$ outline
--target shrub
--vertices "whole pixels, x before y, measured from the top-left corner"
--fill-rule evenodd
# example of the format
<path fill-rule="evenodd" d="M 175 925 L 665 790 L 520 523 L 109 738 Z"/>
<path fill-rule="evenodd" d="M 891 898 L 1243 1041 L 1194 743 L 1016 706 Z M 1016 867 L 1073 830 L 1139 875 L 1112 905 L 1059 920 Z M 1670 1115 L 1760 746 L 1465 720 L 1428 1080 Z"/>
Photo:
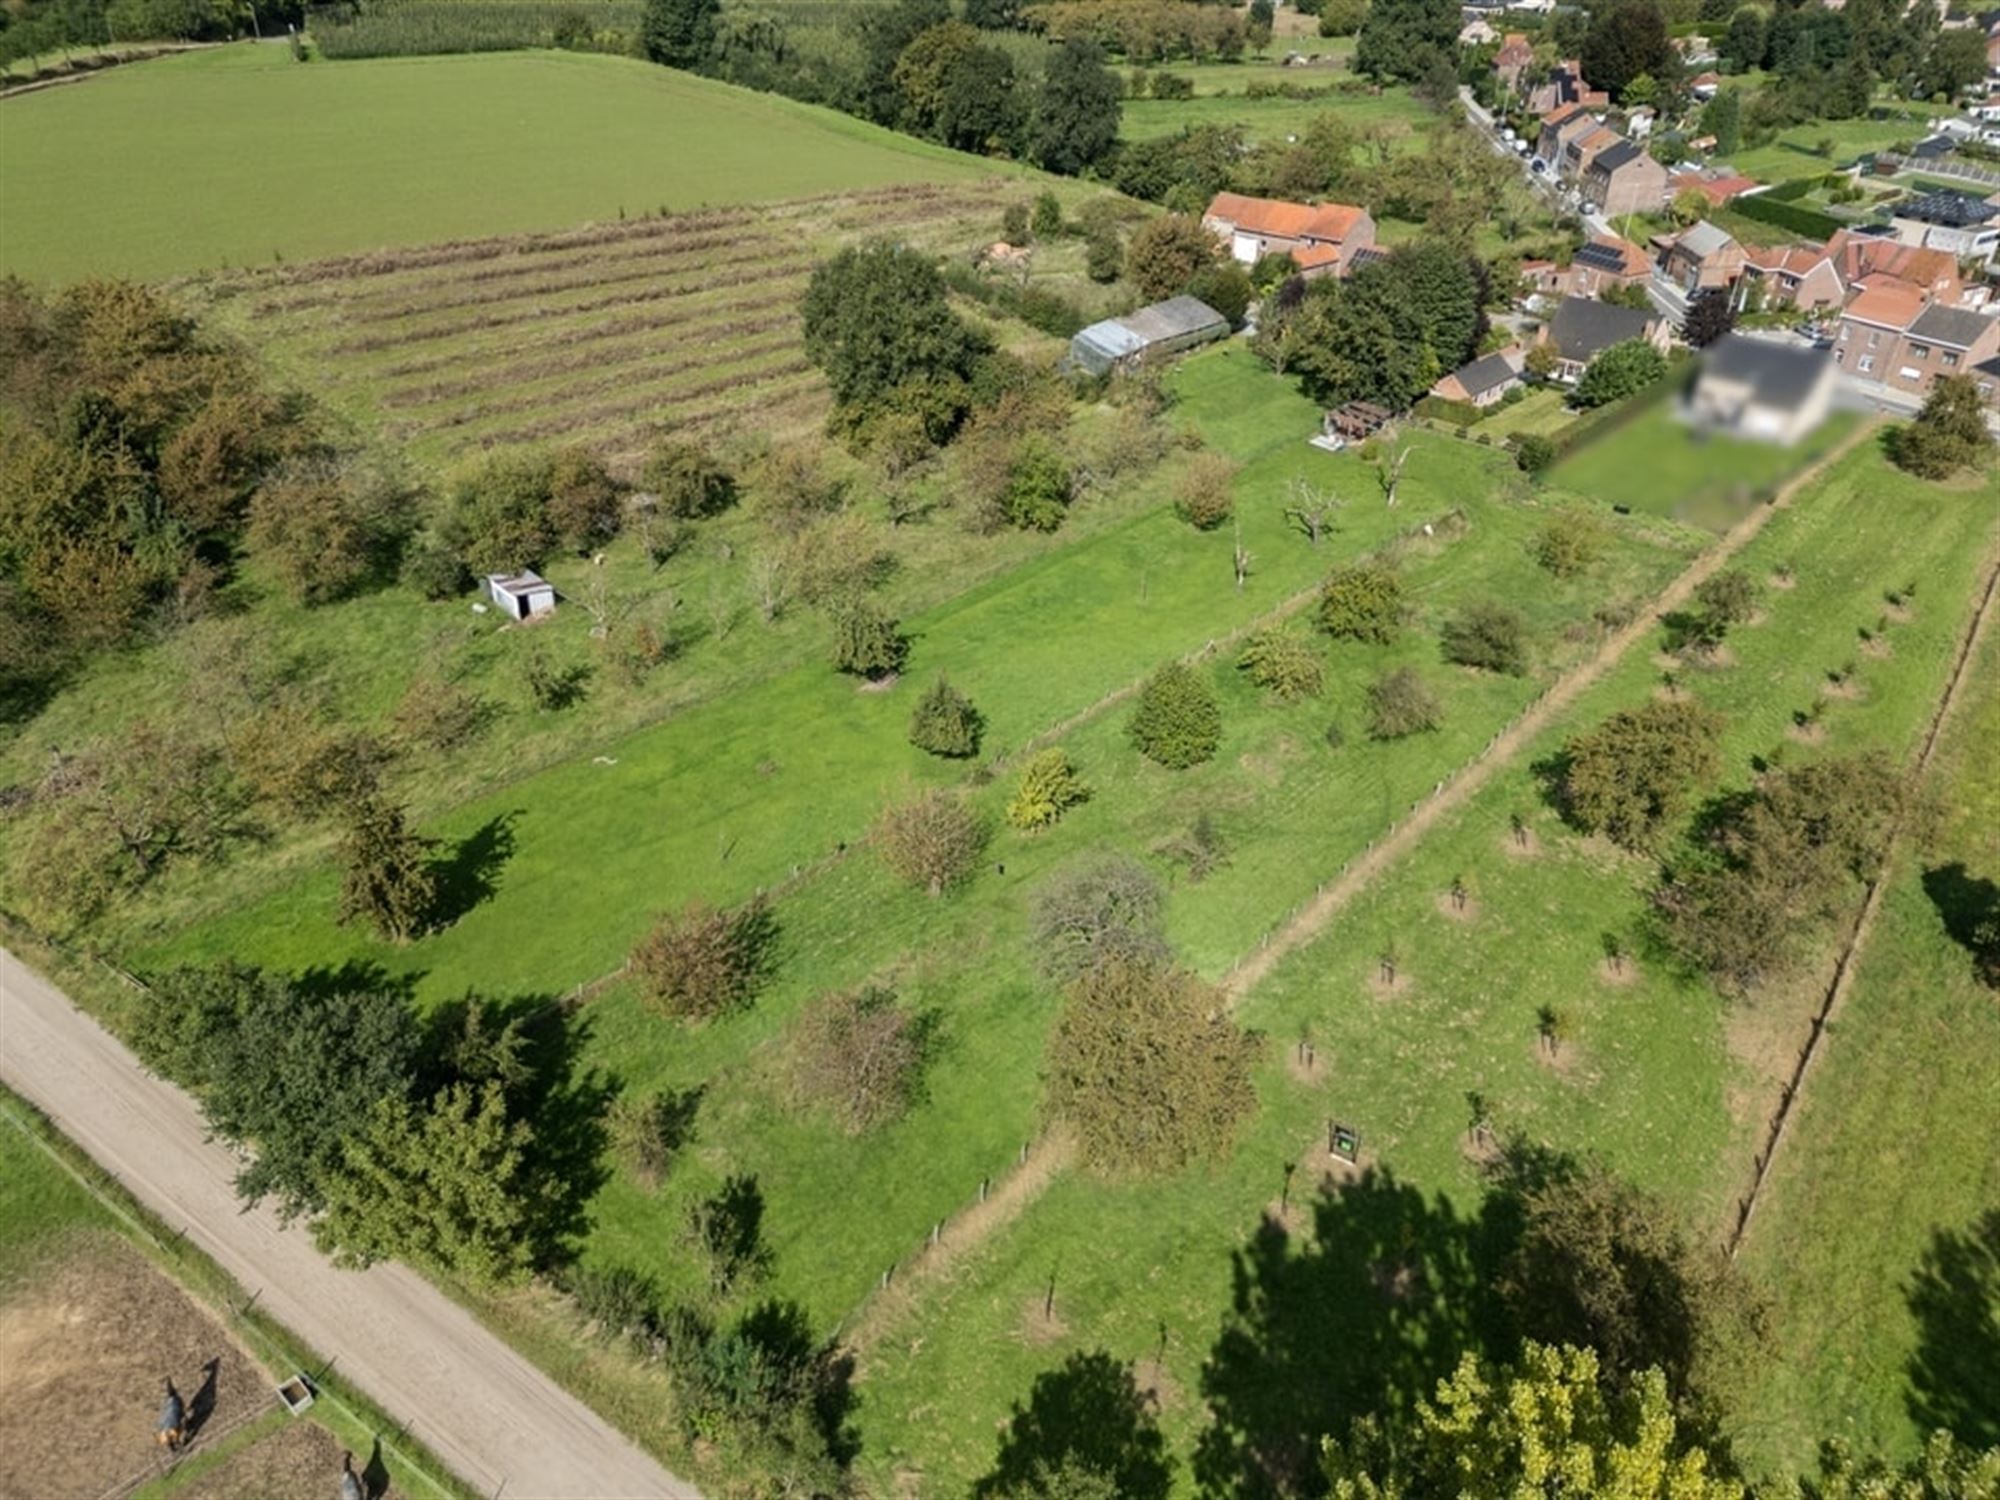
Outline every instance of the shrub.
<path fill-rule="evenodd" d="M 885 806 L 875 820 L 869 836 L 881 858 L 893 873 L 908 883 L 925 889 L 934 898 L 969 878 L 985 842 L 985 830 L 977 816 L 959 795 L 933 787 L 905 801 Z"/>
<path fill-rule="evenodd" d="M 1027 761 L 1016 790 L 1005 810 L 1006 819 L 1014 827 L 1025 830 L 1036 830 L 1054 824 L 1071 807 L 1087 800 L 1090 791 L 1079 778 L 1062 747 L 1052 747 L 1038 752 Z"/>
<path fill-rule="evenodd" d="M 1337 639 L 1349 639 L 1378 644 L 1391 642 L 1399 628 L 1402 604 L 1402 590 L 1399 576 L 1388 566 L 1370 563 L 1335 571 L 1323 585 L 1317 611 L 1319 626 Z"/>
<path fill-rule="evenodd" d="M 551 524 L 564 546 L 580 554 L 588 554 L 617 533 L 621 508 L 620 490 L 600 459 L 588 449 L 573 446 L 556 454 L 551 464 L 548 515 Z"/>
<path fill-rule="evenodd" d="M 1106 226 L 1091 233 L 1086 245 L 1086 274 L 1097 283 L 1109 283 L 1117 280 L 1122 273 L 1125 256 L 1125 249 L 1115 228 Z"/>
<path fill-rule="evenodd" d="M 1053 239 L 1064 232 L 1064 221 L 1060 201 L 1052 191 L 1045 190 L 1035 199 L 1030 224 L 1030 228 L 1037 239 Z"/>
<path fill-rule="evenodd" d="M 1572 400 L 1578 407 L 1595 408 L 1632 397 L 1664 377 L 1667 367 L 1665 356 L 1645 339 L 1633 339 L 1608 347 L 1592 361 L 1575 387 Z"/>
<path fill-rule="evenodd" d="M 1414 668 L 1402 667 L 1378 677 L 1366 691 L 1371 737 L 1386 740 L 1434 730 L 1442 723 L 1442 709 L 1435 696 Z"/>
<path fill-rule="evenodd" d="M 1051 445 L 1037 440 L 1024 445 L 1011 469 L 999 504 L 1006 522 L 1020 529 L 1051 532 L 1062 526 L 1074 493 L 1074 477 L 1067 461 Z"/>
<path fill-rule="evenodd" d="M 894 992 L 874 985 L 827 994 L 805 1008 L 794 1028 L 790 1049 L 792 1090 L 801 1102 L 827 1109 L 848 1134 L 859 1134 L 901 1117 L 919 1097 L 932 1028 L 925 1018 L 897 1006 Z"/>
<path fill-rule="evenodd" d="M 911 744 L 933 755 L 952 758 L 976 755 L 983 728 L 981 716 L 968 698 L 952 686 L 941 673 L 919 700 L 912 714 L 908 735 Z"/>
<path fill-rule="evenodd" d="M 1175 662 L 1160 668 L 1143 686 L 1128 730 L 1134 743 L 1145 756 L 1170 769 L 1184 769 L 1211 759 L 1221 739 L 1221 712 L 1207 680 L 1187 664 Z"/>
<path fill-rule="evenodd" d="M 612 1148 L 642 1185 L 652 1191 L 663 1181 L 674 1160 L 691 1137 L 701 1092 L 699 1088 L 684 1090 L 662 1090 L 641 1095 L 621 1092 L 608 1115 Z"/>
<path fill-rule="evenodd" d="M 693 900 L 678 912 L 665 915 L 631 952 L 630 964 L 646 999 L 657 1011 L 681 1019 L 708 1019 L 747 1005 L 767 972 L 769 949 L 775 931 L 768 907 L 761 897 L 732 912 Z"/>
<path fill-rule="evenodd" d="M 635 1269 L 619 1266 L 600 1268 L 578 1265 L 564 1271 L 564 1284 L 586 1322 L 595 1325 L 600 1339 L 611 1340 L 639 1336 L 648 1330 L 658 1314 L 659 1292 L 653 1280 Z"/>
<path fill-rule="evenodd" d="M 1552 517 L 1537 533 L 1532 544 L 1533 554 L 1539 565 L 1555 577 L 1570 578 L 1585 572 L 1601 553 L 1604 541 L 1604 528 L 1594 518 L 1581 511 L 1565 510 Z"/>
<path fill-rule="evenodd" d="M 365 920 L 382 938 L 400 943 L 426 930 L 436 918 L 439 899 L 438 873 L 432 859 L 435 841 L 417 835 L 406 826 L 404 809 L 366 794 L 349 806 L 338 854 L 342 877 L 338 908 L 338 921 Z"/>
<path fill-rule="evenodd" d="M 838 512 L 846 505 L 846 484 L 828 474 L 821 448 L 817 443 L 797 443 L 773 449 L 758 462 L 752 473 L 751 485 L 759 520 L 781 535 L 796 535 L 824 517 Z"/>
<path fill-rule="evenodd" d="M 453 548 L 437 535 L 422 536 L 405 551 L 401 571 L 402 582 L 424 598 L 435 602 L 455 598 L 463 594 L 474 583 L 471 571 Z"/>
<path fill-rule="evenodd" d="M 1754 582 L 1742 569 L 1729 568 L 1712 575 L 1697 586 L 1693 597 L 1701 612 L 1706 630 L 1718 640 L 1729 628 L 1748 619 L 1755 610 L 1757 594 Z"/>
<path fill-rule="evenodd" d="M 1191 882 L 1198 883 L 1211 873 L 1227 864 L 1229 859 L 1227 841 L 1217 827 L 1211 814 L 1205 811 L 1199 813 L 1187 831 L 1163 841 L 1154 850 L 1186 870 Z"/>
<path fill-rule="evenodd" d="M 1135 233 L 1126 252 L 1125 276 L 1149 302 L 1171 297 L 1184 291 L 1198 271 L 1216 262 L 1221 253 L 1214 235 L 1192 214 L 1167 214 L 1148 221 Z"/>
<path fill-rule="evenodd" d="M 1165 892 L 1147 867 L 1130 856 L 1113 853 L 1055 874 L 1038 888 L 1030 909 L 1029 932 L 1038 967 L 1054 981 L 1065 984 L 1088 969 L 1112 957 L 1163 962 L 1169 955 L 1163 928 Z"/>
<path fill-rule="evenodd" d="M 1001 223 L 1001 236 L 1008 244 L 1019 245 L 1027 243 L 1030 235 L 1030 206 L 1021 202 L 1011 202 L 1004 208 Z"/>
<path fill-rule="evenodd" d="M 699 520 L 721 513 L 736 502 L 736 483 L 730 472 L 698 445 L 682 441 L 669 441 L 656 448 L 647 460 L 641 475 L 644 489 L 656 495 L 658 508 L 667 517 L 684 520 Z"/>
<path fill-rule="evenodd" d="M 548 514 L 552 463 L 546 454 L 528 452 L 499 456 L 472 470 L 461 472 L 448 489 L 438 531 L 446 546 L 474 573 L 512 572 L 539 563 L 555 545 L 555 530 Z"/>
<path fill-rule="evenodd" d="M 1115 955 L 1084 970 L 1075 981 L 1050 1042 L 1047 1071 L 1049 1108 L 1075 1131 L 1084 1162 L 1101 1173 L 1126 1174 L 1169 1171 L 1222 1152 L 1256 1102 L 1250 1074 L 1257 1044 L 1228 1021 L 1219 994 L 1192 974 L 1163 962 Z"/>
<path fill-rule="evenodd" d="M 1906 470 L 1925 478 L 1940 479 L 1983 462 L 1993 450 L 1994 441 L 1985 424 L 1983 402 L 1969 376 L 1950 376 L 1938 381 L 1915 420 L 1891 434 L 1890 451 L 1893 461 Z"/>
<path fill-rule="evenodd" d="M 1694 785 L 1715 775 L 1720 765 L 1718 744 L 1722 722 L 1713 711 L 1694 703 L 1657 702 L 1613 715 L 1594 731 L 1570 739 L 1559 761 L 1558 794 L 1567 817 L 1584 832 L 1602 832 L 1622 846 L 1636 850 L 1648 849 L 1666 822 L 1685 808 Z"/>
<path fill-rule="evenodd" d="M 1255 297 L 1255 289 L 1247 272 L 1233 262 L 1208 266 L 1196 272 L 1187 285 L 1187 293 L 1205 303 L 1229 322 L 1232 328 L 1240 328 Z"/>
<path fill-rule="evenodd" d="M 1234 511 L 1232 490 L 1236 467 L 1233 461 L 1220 453 L 1204 452 L 1195 455 L 1183 471 L 1176 485 L 1176 510 L 1181 517 L 1198 530 L 1213 530 L 1228 520 Z"/>
<path fill-rule="evenodd" d="M 1252 634 L 1238 659 L 1238 667 L 1248 673 L 1251 680 L 1283 702 L 1289 703 L 1319 695 L 1323 685 L 1323 663 L 1310 642 L 1297 631 L 1282 627 L 1273 627 Z"/>
<path fill-rule="evenodd" d="M 1492 602 L 1480 602 L 1467 605 L 1445 623 L 1440 636 L 1445 659 L 1458 664 L 1519 677 L 1527 668 L 1526 624 L 1516 611 Z"/>
<path fill-rule="evenodd" d="M 465 743 L 482 728 L 491 715 L 491 707 L 477 695 L 450 680 L 430 674 L 417 675 L 391 714 L 391 726 L 399 743 L 444 753 Z"/>
<path fill-rule="evenodd" d="M 368 575 L 377 538 L 360 501 L 336 473 L 300 471 L 282 476 L 260 487 L 250 499 L 247 539 L 250 549 L 270 567 L 293 598 L 305 604 L 321 604 L 340 598 Z"/>
<path fill-rule="evenodd" d="M 900 669 L 907 655 L 908 643 L 895 620 L 867 601 L 857 600 L 848 604 L 835 615 L 832 660 L 837 670 L 871 679 L 887 677 Z"/>

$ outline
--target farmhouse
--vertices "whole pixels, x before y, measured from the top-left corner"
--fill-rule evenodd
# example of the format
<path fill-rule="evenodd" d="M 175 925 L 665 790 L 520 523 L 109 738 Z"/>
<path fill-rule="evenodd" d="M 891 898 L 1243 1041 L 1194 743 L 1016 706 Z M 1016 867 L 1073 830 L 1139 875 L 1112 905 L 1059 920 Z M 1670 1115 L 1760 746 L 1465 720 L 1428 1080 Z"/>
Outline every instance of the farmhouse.
<path fill-rule="evenodd" d="M 1100 321 L 1081 330 L 1071 341 L 1068 363 L 1091 376 L 1126 370 L 1228 335 L 1230 325 L 1219 313 L 1194 297 L 1183 295 L 1144 307 L 1124 317 Z"/>
<path fill-rule="evenodd" d="M 1216 194 L 1203 214 L 1203 224 L 1225 244 L 1234 260 L 1250 266 L 1267 254 L 1290 254 L 1304 274 L 1347 274 L 1356 253 L 1374 244 L 1375 223 L 1365 208 L 1337 203 L 1313 205 L 1224 192 Z"/>
<path fill-rule="evenodd" d="M 496 607 L 513 619 L 523 620 L 552 613 L 556 603 L 556 594 L 553 586 L 532 570 L 523 570 L 514 574 L 489 574 L 486 579 L 486 591 Z"/>
<path fill-rule="evenodd" d="M 1596 154 L 1582 173 L 1583 198 L 1596 205 L 1603 214 L 1612 217 L 1657 209 L 1664 198 L 1666 171 L 1643 147 L 1621 137 L 1614 144 Z"/>
<path fill-rule="evenodd" d="M 1835 363 L 1824 351 L 1729 333 L 1709 348 L 1688 399 L 1689 416 L 1696 422 L 1749 439 L 1790 444 L 1808 434 L 1828 413 L 1837 378 Z"/>
<path fill-rule="evenodd" d="M 1565 382 L 1575 382 L 1597 355 L 1616 344 L 1643 337 L 1664 352 L 1670 328 L 1664 320 L 1648 312 L 1577 297 L 1565 297 L 1552 318 L 1537 334 L 1536 343 L 1551 345 L 1558 356 L 1554 377 Z"/>
<path fill-rule="evenodd" d="M 1465 403 L 1482 409 L 1496 404 L 1510 391 L 1520 386 L 1523 356 L 1519 348 L 1509 348 L 1474 360 L 1445 376 L 1432 387 L 1428 394 L 1442 400 Z"/>

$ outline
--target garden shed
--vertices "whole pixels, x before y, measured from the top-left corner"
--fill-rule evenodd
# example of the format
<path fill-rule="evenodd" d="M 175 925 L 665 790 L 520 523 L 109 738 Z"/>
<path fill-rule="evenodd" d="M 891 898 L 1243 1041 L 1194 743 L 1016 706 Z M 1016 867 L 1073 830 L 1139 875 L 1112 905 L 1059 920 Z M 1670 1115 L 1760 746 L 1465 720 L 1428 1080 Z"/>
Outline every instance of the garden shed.
<path fill-rule="evenodd" d="M 1073 337 L 1067 362 L 1088 375 L 1101 375 L 1130 368 L 1228 335 L 1229 321 L 1198 298 L 1182 295 L 1145 307 L 1123 317 L 1105 320 L 1084 328 Z"/>
<path fill-rule="evenodd" d="M 551 613 L 555 609 L 556 596 L 554 587 L 532 569 L 513 574 L 488 574 L 486 581 L 487 591 L 494 604 L 511 619 L 523 620 Z"/>

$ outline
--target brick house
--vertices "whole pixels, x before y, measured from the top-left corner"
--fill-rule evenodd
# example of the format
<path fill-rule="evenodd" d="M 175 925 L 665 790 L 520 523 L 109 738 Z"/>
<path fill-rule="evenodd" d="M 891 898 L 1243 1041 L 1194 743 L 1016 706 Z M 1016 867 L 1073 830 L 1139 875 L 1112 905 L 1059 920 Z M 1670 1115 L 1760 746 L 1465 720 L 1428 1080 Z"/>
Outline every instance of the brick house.
<path fill-rule="evenodd" d="M 1723 230 L 1703 219 L 1676 236 L 1658 238 L 1654 242 L 1661 246 L 1659 267 L 1662 278 L 1689 295 L 1708 290 L 1732 286 L 1745 271 L 1746 257 L 1743 247 Z"/>
<path fill-rule="evenodd" d="M 1510 94 L 1518 89 L 1521 75 L 1534 62 L 1534 51 L 1526 36 L 1520 33 L 1507 33 L 1493 60 L 1493 69 L 1503 89 Z"/>
<path fill-rule="evenodd" d="M 1651 274 L 1652 261 L 1643 248 L 1617 236 L 1599 235 L 1578 250 L 1567 267 L 1549 267 L 1537 279 L 1538 290 L 1595 299 L 1608 290 L 1644 284 Z"/>
<path fill-rule="evenodd" d="M 1520 384 L 1524 358 L 1521 349 L 1509 348 L 1476 359 L 1443 377 L 1430 390 L 1428 395 L 1449 401 L 1464 403 L 1483 408 L 1496 404 Z"/>
<path fill-rule="evenodd" d="M 1560 162 L 1564 143 L 1572 136 L 1595 127 L 1598 123 L 1580 104 L 1565 104 L 1543 114 L 1536 145 L 1536 154 L 1542 157 L 1553 172 Z"/>
<path fill-rule="evenodd" d="M 1603 215 L 1610 217 L 1657 210 L 1665 198 L 1666 170 L 1642 147 L 1622 138 L 1596 154 L 1582 174 L 1582 192 L 1586 201 L 1596 204 Z"/>
<path fill-rule="evenodd" d="M 1869 276 L 1887 276 L 1922 288 L 1934 301 L 1958 303 L 1964 290 L 1956 256 L 1945 250 L 1916 247 L 1888 237 L 1857 235 L 1843 228 L 1830 237 L 1825 247 L 1844 283 L 1851 289 Z"/>
<path fill-rule="evenodd" d="M 1846 287 L 1834 259 L 1824 246 L 1799 245 L 1778 247 L 1745 248 L 1743 272 L 1752 285 L 1759 287 L 1764 307 L 1791 307 L 1809 311 L 1830 307 L 1837 308 L 1845 301 Z"/>
<path fill-rule="evenodd" d="M 1247 266 L 1269 254 L 1289 254 L 1306 275 L 1346 275 L 1358 253 L 1374 245 L 1375 223 L 1365 208 L 1335 203 L 1312 205 L 1225 192 L 1216 194 L 1203 214 L 1203 224 L 1224 243 L 1233 259 Z"/>
<path fill-rule="evenodd" d="M 1624 142 L 1624 138 L 1614 130 L 1593 120 L 1589 129 L 1577 132 L 1564 139 L 1556 169 L 1561 177 L 1581 184 L 1590 167 L 1599 155 Z"/>

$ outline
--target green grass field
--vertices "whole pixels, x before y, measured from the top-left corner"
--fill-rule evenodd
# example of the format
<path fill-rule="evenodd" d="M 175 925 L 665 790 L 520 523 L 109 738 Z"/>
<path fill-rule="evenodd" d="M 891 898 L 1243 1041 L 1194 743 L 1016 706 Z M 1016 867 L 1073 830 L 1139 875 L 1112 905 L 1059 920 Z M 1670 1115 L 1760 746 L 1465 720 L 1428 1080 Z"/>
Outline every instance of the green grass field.
<path fill-rule="evenodd" d="M 1259 1117 L 1229 1162 L 1173 1180 L 1118 1188 L 1069 1177 L 926 1296 L 865 1392 L 877 1477 L 911 1461 L 944 1493 L 991 1463 L 992 1435 L 974 1419 L 941 1431 L 943 1412 L 999 1415 L 1065 1353 L 1102 1346 L 1127 1359 L 1165 1355 L 1164 1425 L 1188 1455 L 1212 1405 L 1227 1436 L 1220 1472 L 1235 1475 L 1241 1446 L 1287 1452 L 1402 1381 L 1419 1387 L 1466 1337 L 1481 1285 L 1478 1172 L 1462 1151 L 1467 1089 L 1487 1095 L 1504 1130 L 1604 1157 L 1633 1178 L 1678 1200 L 1696 1223 L 1719 1233 L 1775 1088 L 1776 1067 L 1755 1038 L 1803 1033 L 1808 985 L 1772 993 L 1744 1016 L 1649 956 L 1635 981 L 1611 985 L 1599 975 L 1601 932 L 1639 933 L 1650 867 L 1563 831 L 1542 805 L 1529 765 L 1568 733 L 1650 693 L 1658 668 L 1637 652 L 1563 724 L 1250 996 L 1243 1018 L 1271 1038 Z M 1787 557 L 1799 568 L 1797 589 L 1768 595 L 1769 620 L 1734 640 L 1739 663 L 1694 688 L 1727 716 L 1728 781 L 1746 781 L 1751 757 L 1784 747 L 1787 716 L 1852 645 L 1856 606 L 1916 567 L 1937 583 L 1939 614 L 1900 628 L 1894 659 L 1868 666 L 1868 698 L 1836 710 L 1829 746 L 1910 752 L 1924 710 L 1940 687 L 1991 511 L 1894 475 L 1864 448 L 1755 544 L 1745 563 L 1757 576 Z M 1360 1127 L 1366 1151 L 1400 1186 L 1348 1192 L 1316 1208 L 1317 1237 L 1291 1241 L 1254 1227 L 1279 1196 L 1286 1163 L 1313 1162 L 1329 1116 Z M 1542 1002 L 1568 1008 L 1578 1031 L 1560 1068 L 1537 1059 L 1534 1014 Z M 1405 1257 L 1427 1295 L 1407 1309 L 1369 1293 L 1383 1257 Z M 1409 988 L 1390 997 L 1369 992 L 1378 953 L 1395 944 Z M 1327 1073 L 1302 1083 L 1283 1056 L 1308 1027 Z M 1543 852 L 1530 859 L 1508 855 L 1508 818 L 1528 814 Z M 1029 1314 L 1055 1275 L 1060 1337 L 1037 1336 Z M 1464 876 L 1478 908 L 1465 923 L 1438 909 L 1453 876 Z M 1804 1428 L 1826 1415 L 1810 1405 L 1794 1418 Z"/>
<path fill-rule="evenodd" d="M 1194 98 L 1183 100 L 1128 99 L 1123 107 L 1123 135 L 1134 140 L 1171 134 L 1185 127 L 1204 125 L 1237 125 L 1251 141 L 1279 139 L 1302 132 L 1317 116 L 1333 114 L 1357 129 L 1380 129 L 1403 147 L 1417 146 L 1435 115 L 1401 89 L 1374 95 L 1344 91 L 1306 98 L 1246 98 L 1239 83 L 1231 93 L 1198 91 Z"/>
<path fill-rule="evenodd" d="M 111 70 L 103 77 L 8 102 L 5 173 L 0 173 L 0 271 L 51 281 L 96 274 L 160 277 L 221 266 L 269 264 L 432 241 L 571 226 L 587 221 L 917 182 L 962 182 L 1017 170 L 949 152 L 838 114 L 626 59 L 560 52 L 296 64 L 285 48 L 247 44 Z"/>
<path fill-rule="evenodd" d="M 1576 414 L 1566 406 L 1565 392 L 1555 387 L 1543 387 L 1529 392 L 1523 399 L 1495 411 L 1478 422 L 1473 430 L 1479 435 L 1490 436 L 1497 445 L 1519 435 L 1536 434 L 1554 437 L 1576 420 Z"/>
<path fill-rule="evenodd" d="M 1549 483 L 1588 498 L 1716 531 L 1726 530 L 1771 492 L 1785 475 L 1832 446 L 1853 426 L 1850 418 L 1836 415 L 1796 449 L 1695 432 L 1676 418 L 1672 398 L 1658 401 L 1614 429 L 1583 441 L 1550 472 Z"/>
<path fill-rule="evenodd" d="M 1933 1426 L 1948 1425 L 1974 1444 L 2000 1442 L 2000 1404 L 1991 1375 L 2000 1359 L 2000 1226 L 1988 1227 L 1982 1253 L 1977 1223 L 2000 1207 L 2000 1162 L 1992 1138 L 1994 1078 L 2000 1075 L 2000 1007 L 1974 976 L 1965 937 L 1982 909 L 1993 911 L 2000 854 L 2000 634 L 1990 630 L 1928 780 L 1939 816 L 1903 849 L 1891 872 L 1880 916 L 1751 1231 L 1744 1255 L 1776 1299 L 1779 1356 L 1746 1424 L 1745 1445 L 1772 1464 L 1802 1465 L 1820 1435 L 1837 1433 L 1864 1451 L 1912 1452 Z M 1992 490 L 1958 497 L 1991 505 Z"/>

